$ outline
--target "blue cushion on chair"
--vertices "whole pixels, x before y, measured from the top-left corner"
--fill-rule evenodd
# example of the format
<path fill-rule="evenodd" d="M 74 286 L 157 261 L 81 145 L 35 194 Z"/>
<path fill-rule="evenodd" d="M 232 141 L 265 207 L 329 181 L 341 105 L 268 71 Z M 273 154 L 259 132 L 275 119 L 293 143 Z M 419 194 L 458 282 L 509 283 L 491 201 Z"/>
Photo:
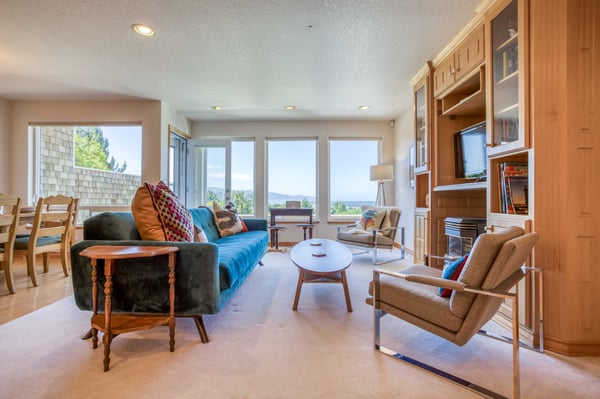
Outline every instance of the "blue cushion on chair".
<path fill-rule="evenodd" d="M 43 237 L 38 238 L 36 243 L 37 247 L 54 244 L 61 242 L 61 236 L 49 236 Z M 15 239 L 15 243 L 14 248 L 17 250 L 25 250 L 29 248 L 29 242 L 30 236 L 20 237 Z"/>
<path fill-rule="evenodd" d="M 457 259 L 448 265 L 444 267 L 442 274 L 442 278 L 456 281 L 458 278 L 468 258 L 468 254 L 464 256 Z M 450 297 L 453 290 L 439 287 L 439 295 L 443 297 Z"/>

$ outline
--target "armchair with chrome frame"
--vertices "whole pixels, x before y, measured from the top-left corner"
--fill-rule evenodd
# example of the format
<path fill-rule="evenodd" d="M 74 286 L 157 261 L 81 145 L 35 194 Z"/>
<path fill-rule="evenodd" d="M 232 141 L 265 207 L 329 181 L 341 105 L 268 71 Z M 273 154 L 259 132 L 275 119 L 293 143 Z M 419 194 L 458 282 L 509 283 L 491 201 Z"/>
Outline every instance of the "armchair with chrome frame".
<path fill-rule="evenodd" d="M 341 243 L 353 247 L 367 248 L 365 250 L 356 252 L 354 254 L 368 253 L 371 250 L 373 264 L 378 265 L 404 259 L 405 254 L 404 245 L 404 227 L 399 227 L 399 223 L 402 212 L 399 208 L 387 206 L 375 206 L 363 205 L 361 208 L 361 215 L 365 215 L 365 212 L 372 211 L 376 214 L 378 213 L 385 214 L 382 218 L 380 225 L 367 229 L 361 227 L 359 221 L 355 224 L 338 227 L 336 239 Z M 389 249 L 390 251 L 395 247 L 397 233 L 400 232 L 400 257 L 381 261 L 377 261 L 378 249 Z"/>
<path fill-rule="evenodd" d="M 517 227 L 509 227 L 497 233 L 485 233 L 479 236 L 457 280 L 443 279 L 441 270 L 423 265 L 413 265 L 396 272 L 376 269 L 368 290 L 370 295 L 366 301 L 374 307 L 374 346 L 376 350 L 425 369 L 480 393 L 498 398 L 503 396 L 444 371 L 386 348 L 381 344 L 380 323 L 383 316 L 389 314 L 445 339 L 459 346 L 465 345 L 495 314 L 505 299 L 512 301 L 512 334 L 513 360 L 513 397 L 518 398 L 520 394 L 519 354 L 518 291 L 510 291 L 528 272 L 537 272 L 539 298 L 535 301 L 538 306 L 540 344 L 538 349 L 543 352 L 543 314 L 541 299 L 541 269 L 523 267 L 539 237 L 537 233 L 524 234 L 523 230 Z M 453 291 L 450 297 L 443 297 L 437 294 L 440 287 Z"/>

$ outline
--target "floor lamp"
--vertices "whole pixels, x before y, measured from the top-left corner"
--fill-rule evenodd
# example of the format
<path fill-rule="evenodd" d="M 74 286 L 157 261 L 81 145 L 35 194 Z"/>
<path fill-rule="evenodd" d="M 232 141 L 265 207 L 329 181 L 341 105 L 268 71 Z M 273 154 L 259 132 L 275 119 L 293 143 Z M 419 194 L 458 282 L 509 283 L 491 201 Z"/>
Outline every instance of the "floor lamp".
<path fill-rule="evenodd" d="M 376 206 L 386 206 L 385 201 L 384 182 L 393 180 L 393 173 L 394 175 L 393 165 L 374 165 L 370 167 L 370 181 L 377 181 L 378 183 L 377 195 L 375 203 Z"/>

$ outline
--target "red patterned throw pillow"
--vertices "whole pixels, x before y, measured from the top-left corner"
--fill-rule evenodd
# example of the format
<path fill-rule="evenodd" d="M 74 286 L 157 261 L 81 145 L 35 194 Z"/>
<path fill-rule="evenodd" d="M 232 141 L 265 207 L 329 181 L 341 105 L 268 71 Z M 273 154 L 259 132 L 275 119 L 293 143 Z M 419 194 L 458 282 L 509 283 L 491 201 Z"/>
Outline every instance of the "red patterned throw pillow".
<path fill-rule="evenodd" d="M 188 209 L 178 199 L 165 183 L 161 181 L 156 185 L 146 182 L 145 185 L 149 192 L 158 215 L 164 232 L 166 241 L 194 242 L 195 228 L 192 217 Z"/>

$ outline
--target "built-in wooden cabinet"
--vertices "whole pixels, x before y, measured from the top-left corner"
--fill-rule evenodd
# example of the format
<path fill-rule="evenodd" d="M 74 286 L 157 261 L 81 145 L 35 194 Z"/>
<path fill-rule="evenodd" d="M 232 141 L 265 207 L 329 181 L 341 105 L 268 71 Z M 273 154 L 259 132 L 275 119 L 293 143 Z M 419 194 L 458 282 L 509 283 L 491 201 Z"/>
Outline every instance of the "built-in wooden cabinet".
<path fill-rule="evenodd" d="M 527 78 L 527 49 L 528 15 L 526 1 L 513 0 L 507 3 L 496 15 L 492 14 L 488 26 L 491 43 L 489 50 L 489 56 L 488 79 L 491 83 L 490 95 L 488 103 L 490 107 L 489 111 L 490 119 L 490 142 L 489 155 L 507 153 L 527 149 L 529 145 L 529 135 L 526 82 Z"/>
<path fill-rule="evenodd" d="M 415 173 L 419 174 L 429 170 L 430 148 L 429 142 L 430 128 L 430 75 L 428 71 L 429 66 L 425 66 L 423 77 L 418 78 L 417 82 L 413 84 L 414 100 L 415 145 Z"/>
<path fill-rule="evenodd" d="M 426 261 L 425 256 L 429 253 L 428 248 L 428 209 L 424 208 L 417 208 L 415 211 L 415 228 L 414 258 L 414 262 L 420 264 L 425 264 Z"/>
<path fill-rule="evenodd" d="M 600 225 L 596 203 L 600 193 L 600 161 L 600 115 L 593 105 L 600 103 L 600 80 L 597 67 L 600 63 L 600 42 L 595 34 L 600 30 L 600 8 L 595 0 L 490 0 L 467 26 L 433 62 L 428 172 L 421 176 L 421 190 L 417 179 L 415 221 L 415 257 L 419 262 L 426 253 L 443 256 L 446 246 L 443 221 L 448 216 L 477 216 L 486 218 L 486 231 L 495 232 L 510 226 L 520 226 L 526 231 L 536 231 L 540 238 L 528 263 L 543 269 L 544 341 L 547 349 L 569 355 L 600 355 L 600 307 L 594 305 L 600 302 L 600 274 L 595 266 L 600 255 L 598 240 Z M 457 131 L 479 121 L 487 121 L 487 181 L 460 180 L 454 173 L 453 137 Z M 527 279 L 518 286 L 521 296 L 519 314 L 522 338 L 532 341 L 538 338 L 535 301 L 541 289 Z M 527 176 L 520 183 L 527 202 L 526 213 L 520 205 L 514 213 L 503 200 L 507 174 L 501 176 L 500 169 L 515 165 L 524 168 Z M 503 306 L 496 320 L 507 323 L 511 316 L 509 309 Z M 483 59 L 478 58 L 478 48 L 482 49 Z M 476 39 L 483 41 L 475 47 Z"/>
<path fill-rule="evenodd" d="M 433 75 L 434 95 L 438 96 L 476 68 L 484 61 L 484 27 L 481 25 L 471 33 L 460 43 L 456 49 L 444 58 L 435 68 Z"/>

